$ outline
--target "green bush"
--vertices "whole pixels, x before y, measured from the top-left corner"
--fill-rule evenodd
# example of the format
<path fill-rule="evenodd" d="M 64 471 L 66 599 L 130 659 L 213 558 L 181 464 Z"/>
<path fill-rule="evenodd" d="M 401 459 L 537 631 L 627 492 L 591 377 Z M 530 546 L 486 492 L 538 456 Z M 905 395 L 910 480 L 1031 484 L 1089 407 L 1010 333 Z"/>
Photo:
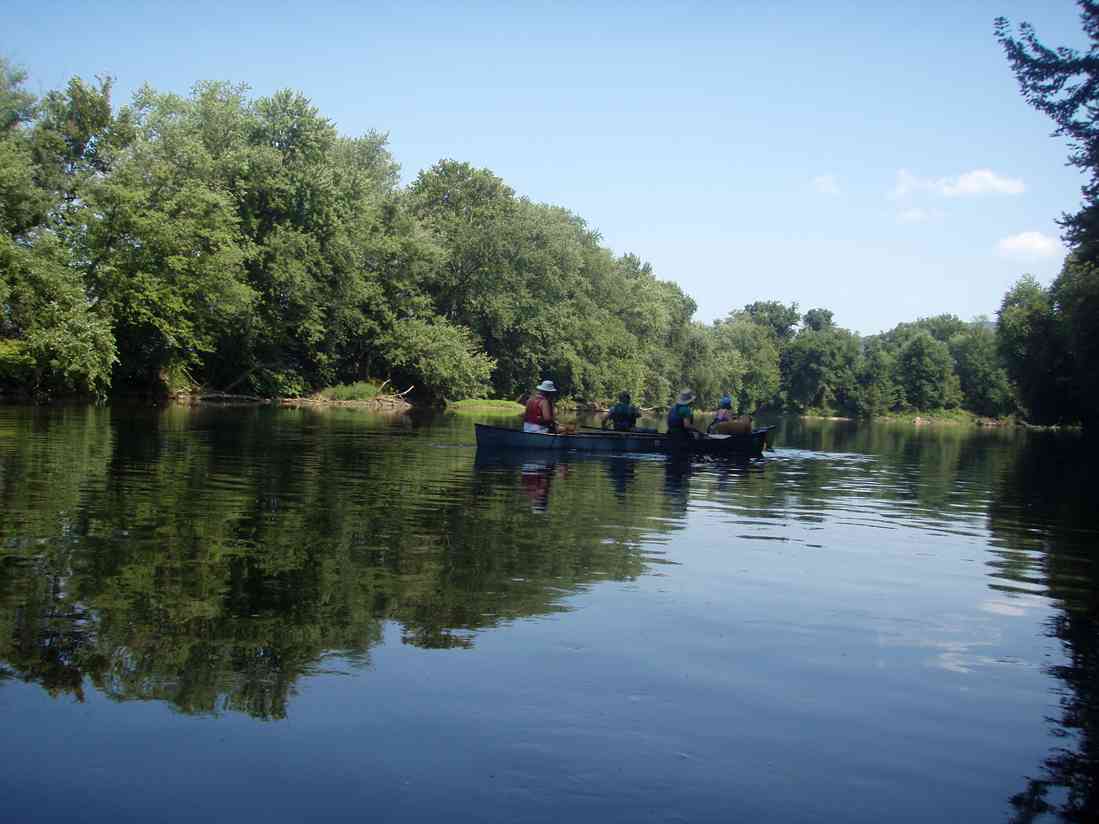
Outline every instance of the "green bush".
<path fill-rule="evenodd" d="M 34 381 L 34 360 L 23 341 L 12 339 L 0 339 L 0 387 L 9 388 L 31 389 Z"/>
<path fill-rule="evenodd" d="M 342 384 L 325 388 L 318 394 L 327 399 L 337 401 L 364 401 L 369 400 L 377 396 L 380 388 L 372 382 L 361 381 L 350 384 Z"/>
<path fill-rule="evenodd" d="M 446 405 L 449 410 L 463 412 L 504 412 L 509 413 L 521 411 L 524 407 L 512 400 L 474 398 L 450 402 Z"/>
<path fill-rule="evenodd" d="M 295 371 L 289 370 L 275 370 L 263 368 L 255 370 L 251 378 L 251 383 L 256 393 L 262 397 L 300 397 L 305 394 L 307 385 L 302 375 Z"/>

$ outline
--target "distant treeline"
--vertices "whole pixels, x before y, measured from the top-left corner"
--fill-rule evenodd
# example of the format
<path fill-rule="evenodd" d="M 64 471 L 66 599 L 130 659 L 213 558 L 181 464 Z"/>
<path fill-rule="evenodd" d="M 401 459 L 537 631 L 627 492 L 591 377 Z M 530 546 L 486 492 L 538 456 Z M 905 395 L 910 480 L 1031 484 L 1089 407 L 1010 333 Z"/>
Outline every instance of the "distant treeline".
<path fill-rule="evenodd" d="M 992 322 L 944 316 L 902 324 L 886 334 L 863 338 L 835 325 L 831 311 L 762 300 L 709 325 L 694 321 L 695 302 L 634 255 L 615 256 L 581 218 L 560 207 L 532 203 L 487 170 L 444 159 L 403 188 L 384 134 L 345 138 L 299 93 L 288 91 L 252 100 L 243 86 L 202 82 L 187 98 L 143 87 L 128 106 L 112 108 L 110 80 L 73 81 L 39 100 L 25 91 L 23 73 L 0 60 L 0 393 L 36 397 L 163 392 L 191 387 L 274 396 L 300 395 L 334 384 L 388 378 L 428 399 L 516 396 L 546 376 L 578 400 L 607 400 L 625 388 L 645 405 L 664 405 L 682 385 L 694 388 L 705 406 L 731 392 L 740 410 L 775 409 L 869 416 L 890 412 L 963 408 L 984 415 L 1045 414 L 1045 391 L 1027 377 L 1036 301 L 1051 299 L 1034 281 L 1023 281 L 1005 300 L 1006 337 Z"/>

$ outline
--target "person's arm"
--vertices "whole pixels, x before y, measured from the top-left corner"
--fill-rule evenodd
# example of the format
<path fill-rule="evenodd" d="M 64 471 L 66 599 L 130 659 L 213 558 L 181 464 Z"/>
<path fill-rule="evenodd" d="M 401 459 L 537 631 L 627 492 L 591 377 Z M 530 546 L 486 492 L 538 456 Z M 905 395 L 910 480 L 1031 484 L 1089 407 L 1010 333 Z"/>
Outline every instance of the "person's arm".
<path fill-rule="evenodd" d="M 554 403 L 547 398 L 542 398 L 543 410 L 543 420 L 548 429 L 552 433 L 557 433 L 558 429 L 558 422 L 556 416 Z"/>
<path fill-rule="evenodd" d="M 689 414 L 684 417 L 684 428 L 689 431 L 694 433 L 701 437 L 704 433 L 696 427 L 694 425 L 694 420 L 693 409 Z"/>

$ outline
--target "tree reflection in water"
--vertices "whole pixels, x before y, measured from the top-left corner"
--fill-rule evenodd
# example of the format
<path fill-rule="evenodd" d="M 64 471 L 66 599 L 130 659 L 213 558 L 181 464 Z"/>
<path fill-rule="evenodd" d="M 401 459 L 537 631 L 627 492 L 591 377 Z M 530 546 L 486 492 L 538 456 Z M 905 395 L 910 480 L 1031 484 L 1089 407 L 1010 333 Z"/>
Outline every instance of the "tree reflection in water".
<path fill-rule="evenodd" d="M 1054 817 L 1067 822 L 1099 822 L 1099 591 L 1099 577 L 1093 541 L 1095 503 L 1091 477 L 1095 454 L 1094 443 L 1085 447 L 1089 454 L 1082 456 L 1079 437 L 1034 436 L 1006 475 L 990 511 L 990 525 L 1000 544 L 1003 562 L 998 565 L 1000 574 L 1030 588 L 1040 580 L 1060 612 L 1048 625 L 1049 635 L 1060 640 L 1066 660 L 1047 669 L 1061 682 L 1059 718 L 1049 718 L 1054 735 L 1063 742 L 1043 761 L 1039 775 L 1027 779 L 1025 789 L 1010 799 L 1016 813 L 1012 820 L 1020 824 Z M 1032 553 L 1037 539 L 1041 553 Z"/>
<path fill-rule="evenodd" d="M 399 626 L 403 642 L 426 648 L 469 648 L 479 631 L 525 616 L 561 611 L 568 595 L 596 579 L 632 580 L 644 571 L 637 514 L 661 509 L 663 494 L 655 474 L 607 486 L 601 465 L 539 460 L 475 468 L 471 449 L 434 450 L 431 440 L 399 437 L 360 416 L 311 411 L 171 410 L 165 413 L 100 409 L 45 414 L 8 410 L 0 420 L 6 436 L 0 458 L 0 677 L 39 683 L 53 695 L 70 694 L 82 701 L 86 682 L 115 699 L 164 699 L 184 713 L 244 712 L 259 718 L 283 719 L 296 683 L 334 653 L 365 666 L 390 621 Z M 666 522 L 647 521 L 644 530 L 672 529 Z M 562 483 L 575 469 L 584 472 L 579 483 Z"/>
<path fill-rule="evenodd" d="M 236 410 L 146 412 L 100 409 L 0 411 L 0 678 L 35 682 L 51 693 L 83 699 L 89 685 L 114 699 L 162 699 L 186 714 L 237 711 L 268 720 L 286 717 L 296 685 L 332 657 L 365 667 L 390 626 L 406 644 L 430 648 L 468 648 L 481 632 L 519 619 L 568 610 L 570 596 L 599 580 L 630 581 L 663 559 L 652 551 L 653 538 L 683 528 L 688 503 L 716 504 L 751 519 L 798 510 L 804 520 L 827 508 L 830 496 L 851 496 L 852 482 L 869 483 L 881 501 L 901 501 L 906 518 L 933 522 L 950 509 L 987 518 L 992 538 L 989 586 L 1032 594 L 1038 586 L 1059 612 L 1047 629 L 1064 646 L 1064 660 L 1048 670 L 1062 688 L 1060 717 L 1050 721 L 1061 742 L 1012 799 L 1018 822 L 1054 816 L 1066 821 L 1099 821 L 1099 605 L 1090 468 L 1077 439 L 1031 437 L 1025 446 L 1008 433 L 932 433 L 887 427 L 819 426 L 801 439 L 830 452 L 825 461 L 809 453 L 785 474 L 756 466 L 517 454 L 490 460 L 467 447 L 439 449 L 440 441 L 459 443 L 467 435 L 418 437 L 362 416 L 309 410 L 252 412 Z"/>

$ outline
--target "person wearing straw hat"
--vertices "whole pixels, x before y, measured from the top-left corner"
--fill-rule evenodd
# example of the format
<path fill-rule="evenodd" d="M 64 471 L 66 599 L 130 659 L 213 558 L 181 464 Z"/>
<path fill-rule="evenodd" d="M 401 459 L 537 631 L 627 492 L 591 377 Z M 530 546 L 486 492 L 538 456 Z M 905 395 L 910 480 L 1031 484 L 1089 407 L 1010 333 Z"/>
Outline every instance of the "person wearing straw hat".
<path fill-rule="evenodd" d="M 557 432 L 557 423 L 554 400 L 557 392 L 555 384 L 549 380 L 543 380 L 536 388 L 535 394 L 527 401 L 524 416 L 523 431 L 546 434 Z"/>
<path fill-rule="evenodd" d="M 693 412 L 691 405 L 697 396 L 691 389 L 684 389 L 677 397 L 676 403 L 669 410 L 667 418 L 668 434 L 672 436 L 687 439 L 698 437 L 702 434 L 693 425 Z"/>

